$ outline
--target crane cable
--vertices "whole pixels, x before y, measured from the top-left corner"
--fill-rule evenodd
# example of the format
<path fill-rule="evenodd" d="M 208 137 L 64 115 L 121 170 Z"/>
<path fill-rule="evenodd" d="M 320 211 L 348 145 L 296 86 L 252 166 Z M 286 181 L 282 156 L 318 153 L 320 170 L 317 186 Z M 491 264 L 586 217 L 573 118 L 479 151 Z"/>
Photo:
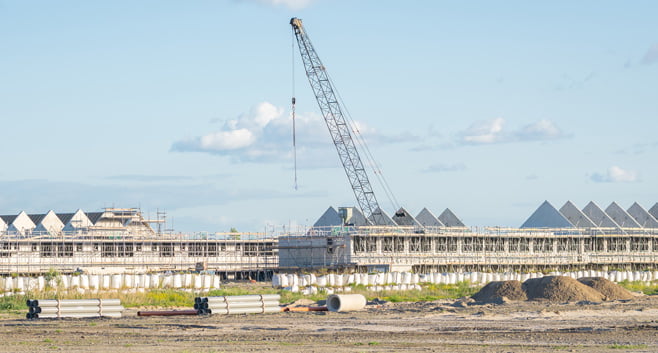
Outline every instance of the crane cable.
<path fill-rule="evenodd" d="M 296 138 L 295 115 L 295 103 L 296 105 L 295 91 L 295 36 L 293 31 L 292 36 L 292 49 L 291 53 L 292 65 L 292 101 L 291 99 L 292 105 L 291 109 L 292 117 L 292 139 L 293 149 L 294 171 L 294 189 L 298 191 L 297 174 L 297 169 L 296 146 Z"/>
<path fill-rule="evenodd" d="M 400 205 L 392 190 L 383 174 L 381 166 L 377 162 L 369 148 L 364 136 L 360 132 L 356 123 L 352 117 L 345 103 L 335 85 L 329 73 L 325 71 L 329 80 L 340 103 L 345 112 L 345 116 L 346 116 L 351 129 L 356 137 L 356 142 L 365 153 L 366 160 L 372 169 L 388 200 L 395 210 L 399 209 Z"/>

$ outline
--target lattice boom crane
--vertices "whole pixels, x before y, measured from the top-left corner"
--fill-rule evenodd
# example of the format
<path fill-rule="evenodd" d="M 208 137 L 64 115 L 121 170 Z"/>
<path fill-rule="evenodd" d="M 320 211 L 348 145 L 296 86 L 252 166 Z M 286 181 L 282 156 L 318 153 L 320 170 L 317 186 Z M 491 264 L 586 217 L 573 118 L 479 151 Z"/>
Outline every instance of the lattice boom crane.
<path fill-rule="evenodd" d="M 350 127 L 347 123 L 325 68 L 317 54 L 302 24 L 301 19 L 293 18 L 290 21 L 296 38 L 302 59 L 309 82 L 329 131 L 360 208 L 364 215 L 375 225 L 385 225 L 384 219 L 359 153 L 350 132 Z"/>

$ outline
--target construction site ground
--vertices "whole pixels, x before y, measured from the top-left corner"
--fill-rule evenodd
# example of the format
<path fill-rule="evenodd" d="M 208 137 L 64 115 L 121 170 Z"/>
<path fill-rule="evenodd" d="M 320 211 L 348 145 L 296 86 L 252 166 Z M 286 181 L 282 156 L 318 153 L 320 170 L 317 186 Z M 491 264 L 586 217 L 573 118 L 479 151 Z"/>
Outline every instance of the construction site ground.
<path fill-rule="evenodd" d="M 645 296 L 626 301 L 563 303 L 532 301 L 504 302 L 500 304 L 473 304 L 468 300 L 407 303 L 386 303 L 370 302 L 362 312 L 286 312 L 270 314 L 155 317 L 137 317 L 137 309 L 127 309 L 122 319 L 46 319 L 28 320 L 18 314 L 0 314 L 0 352 L 38 352 L 53 351 L 76 352 L 254 352 L 258 351 L 283 352 L 574 352 L 658 352 L 658 296 Z"/>

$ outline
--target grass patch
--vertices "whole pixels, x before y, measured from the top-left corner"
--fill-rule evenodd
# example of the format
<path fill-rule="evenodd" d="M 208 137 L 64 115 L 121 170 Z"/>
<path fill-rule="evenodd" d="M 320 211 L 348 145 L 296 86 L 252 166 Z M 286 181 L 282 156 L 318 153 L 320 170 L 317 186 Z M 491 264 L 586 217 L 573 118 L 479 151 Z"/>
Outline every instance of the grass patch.
<path fill-rule="evenodd" d="M 303 298 L 318 301 L 326 299 L 327 294 L 323 292 L 311 295 L 305 295 L 284 290 L 263 286 L 240 285 L 235 287 L 228 287 L 211 291 L 201 294 L 182 290 L 166 289 L 154 289 L 141 293 L 127 293 L 108 291 L 95 293 L 91 292 L 83 293 L 58 291 L 52 289 L 39 292 L 29 292 L 23 295 L 15 295 L 0 297 L 0 312 L 23 313 L 27 310 L 26 299 L 120 299 L 123 307 L 141 307 L 146 306 L 167 308 L 172 307 L 193 307 L 195 296 L 226 296 L 264 294 L 280 294 L 282 303 L 290 303 Z M 473 286 L 468 282 L 462 282 L 455 284 L 421 284 L 422 290 L 386 291 L 375 292 L 362 285 L 351 286 L 351 294 L 362 294 L 369 300 L 377 298 L 393 302 L 407 302 L 430 301 L 442 299 L 453 299 L 472 295 L 479 290 L 481 286 Z M 658 284 L 651 286 L 644 285 L 644 289 L 650 293 L 658 291 Z M 626 284 L 628 285 L 639 286 L 636 282 Z M 632 290 L 636 290 L 634 286 Z"/>
<path fill-rule="evenodd" d="M 648 345 L 644 344 L 612 344 L 614 345 L 609 345 L 608 348 L 613 349 L 641 349 L 648 348 Z"/>
<path fill-rule="evenodd" d="M 474 294 L 482 288 L 479 286 L 473 286 L 468 282 L 461 282 L 456 284 L 429 284 L 423 285 L 421 290 L 393 291 L 385 291 L 381 292 L 380 298 L 393 302 L 407 302 L 430 301 L 445 299 L 453 299 L 470 296 Z"/>
<path fill-rule="evenodd" d="M 641 292 L 647 295 L 658 295 L 658 283 L 656 282 L 649 283 L 638 281 L 630 281 L 626 280 L 618 283 L 618 284 L 626 289 L 630 291 L 637 292 Z"/>

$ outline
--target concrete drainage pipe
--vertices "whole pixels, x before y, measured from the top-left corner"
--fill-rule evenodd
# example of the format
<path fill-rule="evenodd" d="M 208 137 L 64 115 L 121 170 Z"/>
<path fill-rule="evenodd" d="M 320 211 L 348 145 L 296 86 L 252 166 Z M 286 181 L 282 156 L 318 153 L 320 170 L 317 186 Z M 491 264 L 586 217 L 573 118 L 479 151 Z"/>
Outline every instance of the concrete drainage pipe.
<path fill-rule="evenodd" d="M 366 300 L 364 296 L 360 294 L 336 294 L 330 295 L 327 299 L 327 307 L 329 311 L 336 312 L 340 312 L 360 310 L 364 308 L 366 304 Z"/>

